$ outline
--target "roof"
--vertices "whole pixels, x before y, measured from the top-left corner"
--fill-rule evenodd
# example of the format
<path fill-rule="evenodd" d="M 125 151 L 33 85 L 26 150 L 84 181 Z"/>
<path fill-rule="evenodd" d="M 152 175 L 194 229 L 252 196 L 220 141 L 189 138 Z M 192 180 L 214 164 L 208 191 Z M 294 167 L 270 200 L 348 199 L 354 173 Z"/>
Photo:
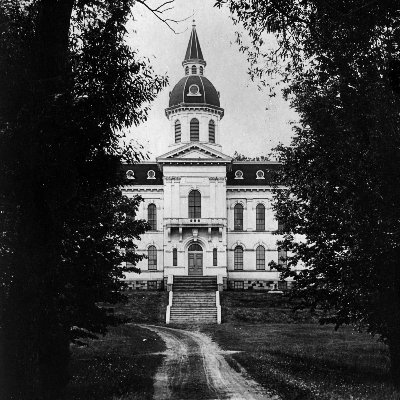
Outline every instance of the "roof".
<path fill-rule="evenodd" d="M 242 162 L 238 161 L 234 161 L 232 164 L 232 168 L 227 173 L 227 186 L 260 186 L 271 185 L 277 182 L 277 174 L 281 169 L 281 164 L 276 162 L 256 162 L 246 161 Z M 242 171 L 243 175 L 243 179 L 235 179 L 236 173 L 238 171 Z M 262 171 L 265 179 L 257 179 L 257 171 Z"/>
<path fill-rule="evenodd" d="M 203 56 L 200 45 L 195 26 L 194 24 L 193 26 L 186 53 L 185 55 L 184 62 L 187 61 L 204 61 Z"/>
<path fill-rule="evenodd" d="M 220 107 L 219 95 L 213 84 L 204 76 L 190 75 L 183 78 L 178 82 L 170 93 L 169 108 L 178 105 L 210 105 Z M 189 88 L 193 85 L 197 85 L 198 89 L 198 94 L 194 95 L 189 92 Z"/>
<path fill-rule="evenodd" d="M 126 164 L 122 165 L 122 170 L 125 176 L 125 184 L 130 185 L 163 185 L 163 176 L 156 162 L 142 162 L 144 163 L 130 164 Z M 148 179 L 148 173 L 151 169 L 155 174 L 155 179 Z M 134 179 L 128 179 L 126 174 L 128 171 L 132 171 L 134 175 Z"/>

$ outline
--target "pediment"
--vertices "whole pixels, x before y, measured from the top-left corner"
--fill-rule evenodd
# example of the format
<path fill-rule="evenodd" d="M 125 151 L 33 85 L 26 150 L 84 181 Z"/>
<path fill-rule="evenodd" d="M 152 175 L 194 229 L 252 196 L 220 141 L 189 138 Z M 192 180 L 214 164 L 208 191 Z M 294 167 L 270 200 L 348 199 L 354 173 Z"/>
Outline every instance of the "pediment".
<path fill-rule="evenodd" d="M 223 161 L 230 162 L 232 158 L 212 148 L 202 144 L 195 144 L 191 143 L 175 149 L 157 158 L 157 162 L 162 162 L 175 161 L 179 162 L 180 160 L 185 161 L 191 160 L 214 161 Z"/>

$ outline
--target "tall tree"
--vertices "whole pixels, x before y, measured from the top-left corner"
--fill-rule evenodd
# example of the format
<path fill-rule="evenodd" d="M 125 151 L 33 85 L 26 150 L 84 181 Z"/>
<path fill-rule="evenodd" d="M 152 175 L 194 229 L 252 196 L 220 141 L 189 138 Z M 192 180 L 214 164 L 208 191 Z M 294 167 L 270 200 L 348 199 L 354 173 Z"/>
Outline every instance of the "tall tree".
<path fill-rule="evenodd" d="M 250 35 L 252 45 L 247 45 L 239 34 L 238 41 L 249 57 L 253 75 L 268 83 L 267 78 L 277 71 L 284 86 L 284 93 L 300 116 L 300 123 L 294 128 L 294 139 L 289 147 L 279 146 L 276 154 L 283 163 L 282 181 L 288 189 L 276 191 L 275 209 L 279 218 L 285 222 L 285 234 L 282 243 L 290 252 L 287 267 L 282 269 L 284 277 L 293 276 L 296 282 L 295 293 L 311 306 L 319 305 L 332 312 L 329 320 L 337 325 L 352 323 L 381 337 L 389 346 L 393 382 L 400 386 L 400 174 L 400 93 L 399 86 L 400 44 L 399 7 L 397 1 L 343 0 L 330 1 L 306 0 L 235 1 L 217 1 L 217 5 L 228 3 L 236 22 L 241 22 Z M 267 34 L 273 34 L 278 42 L 275 51 L 263 51 Z M 290 268 L 301 262 L 306 268 L 296 276 Z"/>
<path fill-rule="evenodd" d="M 0 256 L 1 314 L 2 370 L 1 399 L 58 399 L 68 379 L 69 344 L 80 337 L 104 332 L 111 319 L 97 304 L 101 301 L 115 302 L 120 299 L 121 279 L 125 270 L 120 265 L 124 260 L 134 264 L 142 257 L 135 253 L 133 242 L 147 227 L 146 222 L 134 219 L 140 198 L 130 200 L 123 197 L 119 188 L 124 181 L 118 170 L 123 159 L 139 156 L 130 149 L 119 149 L 120 130 L 147 119 L 148 104 L 166 84 L 166 79 L 154 74 L 151 68 L 125 42 L 127 32 L 125 26 L 131 15 L 133 0 L 102 1 L 80 0 L 34 0 L 26 1 L 4 0 L 0 6 L 0 163 L 0 191 L 1 219 Z M 121 250 L 126 247 L 133 249 L 126 254 Z"/>

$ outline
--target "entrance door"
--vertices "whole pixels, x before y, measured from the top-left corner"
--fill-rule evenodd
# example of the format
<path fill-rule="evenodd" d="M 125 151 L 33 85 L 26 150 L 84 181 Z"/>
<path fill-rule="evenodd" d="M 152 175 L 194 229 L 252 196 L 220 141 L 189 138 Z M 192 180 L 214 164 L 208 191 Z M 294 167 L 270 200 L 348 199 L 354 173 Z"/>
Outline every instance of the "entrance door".
<path fill-rule="evenodd" d="M 201 246 L 197 244 L 193 244 L 189 246 L 188 253 L 188 275 L 203 275 L 203 252 Z"/>

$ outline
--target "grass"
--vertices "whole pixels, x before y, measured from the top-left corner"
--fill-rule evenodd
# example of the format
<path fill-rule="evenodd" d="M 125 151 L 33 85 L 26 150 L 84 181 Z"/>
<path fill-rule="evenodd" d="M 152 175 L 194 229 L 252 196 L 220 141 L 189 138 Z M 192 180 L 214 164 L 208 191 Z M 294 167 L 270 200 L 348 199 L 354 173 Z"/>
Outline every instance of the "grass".
<path fill-rule="evenodd" d="M 285 297 L 260 293 L 240 293 L 224 292 L 221 297 L 223 310 L 223 324 L 203 326 L 202 330 L 210 335 L 223 349 L 240 351 L 226 357 L 233 368 L 240 370 L 240 365 L 245 368 L 252 378 L 278 394 L 285 400 L 343 399 L 384 400 L 400 400 L 400 393 L 395 391 L 389 380 L 389 361 L 387 348 L 369 335 L 355 332 L 348 326 L 335 331 L 332 326 L 322 326 L 316 323 L 319 314 L 306 312 L 293 312 L 289 301 Z"/>
<path fill-rule="evenodd" d="M 162 363 L 163 355 L 157 353 L 164 351 L 165 347 L 164 343 L 157 334 L 134 325 L 128 324 L 110 328 L 109 332 L 98 340 L 87 340 L 88 347 L 73 347 L 70 368 L 72 377 L 67 389 L 65 400 L 139 400 L 152 399 L 153 393 L 153 378 L 159 365 Z M 163 292 L 137 292 L 128 292 L 129 302 L 115 307 L 113 312 L 126 315 L 135 323 L 163 323 L 165 316 L 167 294 Z"/>

